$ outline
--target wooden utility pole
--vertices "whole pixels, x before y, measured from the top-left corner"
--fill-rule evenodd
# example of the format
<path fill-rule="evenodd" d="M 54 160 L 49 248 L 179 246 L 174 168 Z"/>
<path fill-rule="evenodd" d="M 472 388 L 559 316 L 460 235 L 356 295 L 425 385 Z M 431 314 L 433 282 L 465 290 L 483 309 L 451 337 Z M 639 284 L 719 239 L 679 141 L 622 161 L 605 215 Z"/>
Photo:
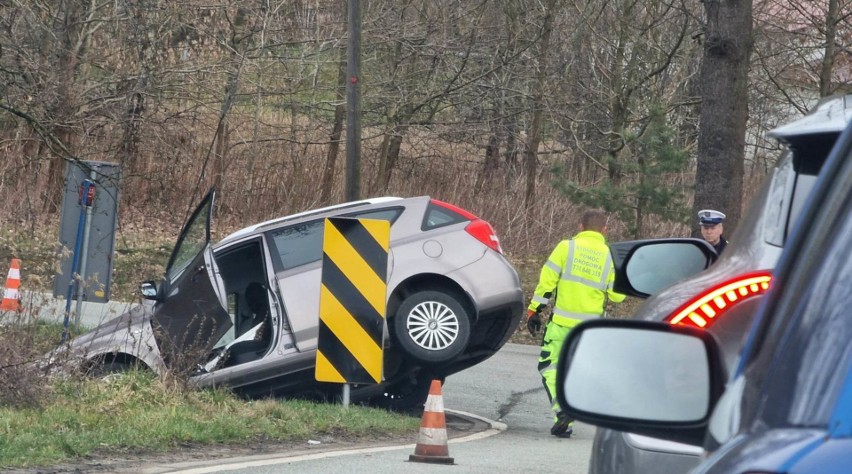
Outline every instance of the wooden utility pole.
<path fill-rule="evenodd" d="M 347 156 L 346 161 L 345 195 L 346 201 L 360 200 L 360 152 L 361 148 L 360 103 L 360 36 L 361 24 L 359 0 L 348 0 L 348 25 L 347 74 L 349 79 L 347 85 L 347 114 L 346 147 Z"/>

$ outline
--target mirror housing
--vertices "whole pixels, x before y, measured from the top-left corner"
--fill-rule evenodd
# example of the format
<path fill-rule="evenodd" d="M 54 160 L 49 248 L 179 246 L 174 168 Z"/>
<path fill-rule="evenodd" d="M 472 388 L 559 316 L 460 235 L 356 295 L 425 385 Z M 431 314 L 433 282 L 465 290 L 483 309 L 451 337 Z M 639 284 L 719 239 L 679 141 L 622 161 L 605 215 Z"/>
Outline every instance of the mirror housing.
<path fill-rule="evenodd" d="M 159 289 L 156 282 L 148 280 L 140 284 L 140 292 L 143 298 L 151 300 L 160 301 L 159 293 Z"/>
<path fill-rule="evenodd" d="M 724 388 L 724 367 L 717 344 L 710 333 L 686 326 L 673 326 L 663 322 L 613 319 L 598 319 L 584 322 L 573 329 L 564 343 L 557 370 L 557 398 L 561 407 L 574 419 L 610 429 L 695 445 L 703 444 L 710 416 Z"/>
<path fill-rule="evenodd" d="M 621 242 L 610 244 L 616 274 L 613 287 L 616 292 L 640 298 L 646 298 L 675 283 L 707 269 L 718 257 L 712 245 L 702 239 L 684 238 L 672 238 L 670 239 L 651 239 Z"/>

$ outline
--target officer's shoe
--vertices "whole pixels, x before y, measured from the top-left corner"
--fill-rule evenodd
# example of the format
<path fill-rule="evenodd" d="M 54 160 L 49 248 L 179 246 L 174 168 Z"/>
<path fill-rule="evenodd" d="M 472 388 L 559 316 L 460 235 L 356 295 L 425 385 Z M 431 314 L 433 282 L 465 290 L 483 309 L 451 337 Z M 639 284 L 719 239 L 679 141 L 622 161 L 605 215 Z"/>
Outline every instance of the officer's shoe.
<path fill-rule="evenodd" d="M 550 431 L 551 435 L 558 437 L 565 438 L 570 438 L 573 432 L 573 420 L 568 417 L 565 413 L 560 411 L 557 415 L 557 419 Z"/>

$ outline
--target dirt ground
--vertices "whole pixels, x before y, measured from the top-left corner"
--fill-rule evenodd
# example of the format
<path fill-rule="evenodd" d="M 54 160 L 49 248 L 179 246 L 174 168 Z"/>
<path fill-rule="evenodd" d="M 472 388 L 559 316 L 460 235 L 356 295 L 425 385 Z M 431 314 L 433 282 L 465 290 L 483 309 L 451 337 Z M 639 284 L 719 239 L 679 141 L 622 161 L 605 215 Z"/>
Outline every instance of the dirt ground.
<path fill-rule="evenodd" d="M 175 464 L 198 462 L 249 456 L 273 455 L 278 456 L 289 455 L 293 456 L 313 453 L 380 446 L 413 444 L 418 442 L 418 433 L 413 433 L 409 436 L 401 437 L 377 436 L 352 438 L 332 436 L 322 436 L 315 439 L 286 442 L 271 440 L 257 440 L 247 445 L 207 445 L 184 443 L 167 452 L 135 451 L 103 452 L 61 464 L 21 469 L 3 469 L 2 473 L 19 474 L 115 473 L 122 474 L 176 470 Z M 446 412 L 447 434 L 450 439 L 466 436 L 489 428 L 488 423 Z M 167 466 L 172 465 L 171 470 Z"/>

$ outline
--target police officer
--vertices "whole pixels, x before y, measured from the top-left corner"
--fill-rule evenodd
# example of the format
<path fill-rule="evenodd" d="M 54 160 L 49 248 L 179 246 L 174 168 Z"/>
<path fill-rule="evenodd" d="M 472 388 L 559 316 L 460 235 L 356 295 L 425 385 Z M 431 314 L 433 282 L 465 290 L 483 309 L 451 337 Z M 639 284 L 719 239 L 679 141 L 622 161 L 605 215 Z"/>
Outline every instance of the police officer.
<path fill-rule="evenodd" d="M 704 239 L 713 246 L 716 251 L 717 255 L 721 255 L 728 242 L 723 236 L 724 228 L 723 223 L 726 217 L 724 213 L 714 210 L 706 209 L 700 211 L 698 214 L 701 233 Z"/>
<path fill-rule="evenodd" d="M 605 240 L 607 216 L 603 211 L 593 210 L 584 213 L 581 223 L 581 232 L 571 239 L 559 242 L 542 268 L 539 280 L 527 313 L 527 328 L 534 337 L 542 327 L 541 311 L 555 293 L 555 303 L 550 320 L 546 326 L 542 342 L 538 368 L 555 414 L 555 421 L 550 434 L 560 437 L 570 437 L 573 431 L 573 421 L 561 411 L 556 398 L 556 367 L 562 344 L 572 328 L 584 320 L 600 317 L 604 312 L 607 298 L 616 303 L 622 302 L 626 296 L 612 291 L 612 285 L 615 276 L 610 252 Z"/>

